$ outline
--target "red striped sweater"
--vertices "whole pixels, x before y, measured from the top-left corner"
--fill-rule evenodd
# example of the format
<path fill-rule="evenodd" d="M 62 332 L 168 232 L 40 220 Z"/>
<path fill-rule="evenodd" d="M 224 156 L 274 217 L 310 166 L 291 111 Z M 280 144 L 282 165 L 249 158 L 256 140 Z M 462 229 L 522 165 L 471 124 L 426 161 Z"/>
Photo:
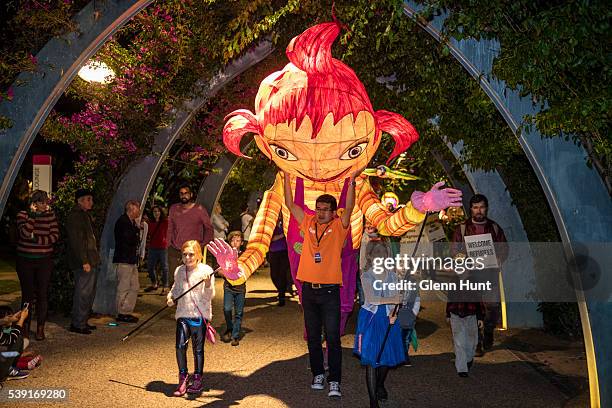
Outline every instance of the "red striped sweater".
<path fill-rule="evenodd" d="M 17 216 L 18 241 L 17 246 L 17 251 L 19 255 L 31 258 L 40 258 L 50 256 L 53 251 L 53 244 L 59 239 L 59 228 L 56 216 L 52 211 L 43 213 L 31 214 L 25 211 L 20 211 Z"/>

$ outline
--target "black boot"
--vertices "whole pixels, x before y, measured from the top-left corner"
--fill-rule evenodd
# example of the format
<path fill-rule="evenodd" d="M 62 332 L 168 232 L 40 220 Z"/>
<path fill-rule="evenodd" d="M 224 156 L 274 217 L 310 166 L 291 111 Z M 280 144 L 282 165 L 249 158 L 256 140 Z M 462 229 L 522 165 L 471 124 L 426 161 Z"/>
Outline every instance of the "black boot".
<path fill-rule="evenodd" d="M 381 366 L 376 369 L 377 373 L 376 378 L 377 380 L 376 385 L 376 389 L 377 399 L 381 401 L 386 401 L 388 398 L 388 394 L 384 386 L 385 381 L 390 367 L 385 366 Z"/>
<path fill-rule="evenodd" d="M 368 365 L 366 368 L 366 383 L 368 391 L 369 398 L 370 404 L 370 408 L 379 408 L 378 400 L 377 395 L 377 369 Z"/>

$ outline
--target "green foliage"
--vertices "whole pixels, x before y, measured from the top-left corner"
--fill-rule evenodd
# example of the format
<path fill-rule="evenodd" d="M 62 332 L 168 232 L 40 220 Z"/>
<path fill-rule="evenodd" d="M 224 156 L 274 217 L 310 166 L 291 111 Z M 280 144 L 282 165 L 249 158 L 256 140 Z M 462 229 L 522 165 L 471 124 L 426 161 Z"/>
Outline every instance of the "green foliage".
<path fill-rule="evenodd" d="M 104 215 L 112 197 L 113 192 L 112 181 L 107 178 L 104 172 L 99 172 L 99 163 L 95 160 L 80 163 L 76 163 L 74 173 L 65 177 L 58 185 L 58 189 L 54 192 L 52 205 L 61 227 L 60 234 L 60 240 L 55 247 L 56 256 L 54 260 L 54 268 L 49 295 L 49 301 L 52 308 L 67 315 L 71 309 L 74 286 L 73 274 L 68 266 L 66 258 L 67 233 L 63 227 L 66 223 L 66 218 L 75 205 L 74 195 L 76 191 L 81 188 L 91 189 L 94 194 L 94 206 L 92 213 L 94 220 L 94 227 L 97 236 L 100 236 L 104 220 Z"/>
<path fill-rule="evenodd" d="M 524 117 L 524 127 L 536 126 L 543 135 L 550 137 L 572 134 L 577 142 L 583 143 L 590 155 L 590 162 L 596 166 L 611 193 L 612 149 L 611 115 L 612 109 L 612 87 L 610 75 L 610 53 L 612 42 L 609 34 L 612 11 L 608 2 L 600 0 L 555 3 L 529 0 L 492 2 L 481 0 L 464 1 L 438 1 L 429 3 L 429 13 L 445 9 L 451 12 L 445 23 L 445 34 L 458 38 L 496 38 L 500 44 L 500 52 L 493 65 L 493 73 L 512 88 L 519 89 L 522 95 L 530 94 L 542 109 L 538 114 Z"/>
<path fill-rule="evenodd" d="M 67 243 L 65 237 L 65 230 L 62 230 L 62 237 L 55 247 L 57 253 L 62 254 L 54 259 L 54 264 L 53 273 L 51 281 L 51 287 L 49 291 L 49 304 L 51 309 L 59 312 L 66 316 L 70 315 L 74 292 L 74 278 L 73 273 L 68 266 L 67 261 L 65 256 Z"/>
<path fill-rule="evenodd" d="M 12 100 L 12 95 L 11 83 L 18 86 L 23 84 L 14 82 L 18 75 L 23 72 L 35 72 L 38 62 L 34 56 L 42 46 L 54 36 L 58 36 L 76 29 L 76 25 L 71 19 L 72 15 L 83 5 L 84 1 L 48 0 L 29 0 L 23 1 L 9 0 L 0 3 L 0 100 L 5 99 Z M 0 129 L 6 129 L 12 127 L 12 121 L 8 118 L 0 115 Z"/>
<path fill-rule="evenodd" d="M 545 330 L 551 333 L 565 337 L 573 338 L 573 339 L 582 337 L 582 328 L 580 322 L 580 316 L 577 303 L 539 303 L 538 310 L 543 314 L 544 326 Z"/>
<path fill-rule="evenodd" d="M 0 6 L 2 13 L 0 28 L 0 90 L 5 91 L 21 71 L 33 71 L 37 65 L 31 56 L 36 54 L 39 49 L 50 39 L 75 29 L 76 25 L 70 19 L 83 2 L 76 2 L 61 0 L 21 1 L 10 0 L 2 2 Z"/>
<path fill-rule="evenodd" d="M 469 77 L 453 57 L 444 52 L 445 48 L 433 39 L 404 15 L 401 9 L 402 1 L 376 1 L 369 4 L 367 14 L 355 7 L 338 7 L 339 17 L 349 25 L 350 31 L 343 39 L 346 44 L 340 51 L 345 62 L 354 69 L 364 84 L 376 109 L 386 109 L 402 114 L 418 129 L 421 138 L 407 151 L 405 156 L 392 163 L 394 168 L 422 177 L 418 182 L 385 182 L 389 188 L 401 189 L 401 199 L 406 200 L 414 189 L 427 190 L 434 183 L 449 177 L 439 164 L 440 159 L 451 165 L 450 178 L 462 180 L 461 164 L 476 169 L 490 170 L 510 161 L 512 155 L 520 151 L 518 143 L 490 100 L 475 81 Z M 374 165 L 385 163 L 393 147 L 392 141 L 387 137 L 374 160 Z M 456 143 L 463 140 L 462 158 L 458 163 L 448 152 L 447 143 Z"/>
<path fill-rule="evenodd" d="M 426 15 L 444 9 L 451 12 L 445 24 L 445 34 L 458 38 L 482 38 L 497 39 L 500 44 L 500 52 L 493 65 L 493 74 L 524 95 L 530 94 L 541 108 L 540 114 L 524 117 L 523 128 L 535 126 L 544 136 L 557 137 L 571 134 L 575 142 L 583 144 L 589 153 L 589 165 L 595 165 L 611 193 L 612 143 L 610 120 L 612 89 L 610 82 L 610 24 L 612 12 L 607 1 L 586 1 L 555 3 L 540 1 L 487 2 L 471 1 L 439 1 L 431 3 Z M 516 157 L 515 165 L 503 167 L 504 178 L 513 195 L 531 241 L 559 241 L 549 211 L 534 213 L 530 208 L 545 208 L 546 204 L 531 171 L 526 171 L 525 159 Z M 575 304 L 553 303 L 542 303 L 539 310 L 543 313 L 546 328 L 553 332 L 580 337 L 580 318 Z"/>
<path fill-rule="evenodd" d="M 233 169 L 228 180 L 235 182 L 242 189 L 247 192 L 260 191 L 265 191 L 271 187 L 278 169 L 274 163 L 264 156 L 253 142 L 247 150 L 246 154 L 253 159 L 239 159 Z"/>
<path fill-rule="evenodd" d="M 539 183 L 528 161 L 524 155 L 516 154 L 507 165 L 499 167 L 499 171 L 506 185 L 512 194 L 513 200 L 512 204 L 516 207 L 526 228 L 526 232 L 530 242 L 560 242 L 561 240 L 557 230 L 555 221 L 549 208 L 546 199 Z M 538 208 L 538 212 L 533 210 Z"/>

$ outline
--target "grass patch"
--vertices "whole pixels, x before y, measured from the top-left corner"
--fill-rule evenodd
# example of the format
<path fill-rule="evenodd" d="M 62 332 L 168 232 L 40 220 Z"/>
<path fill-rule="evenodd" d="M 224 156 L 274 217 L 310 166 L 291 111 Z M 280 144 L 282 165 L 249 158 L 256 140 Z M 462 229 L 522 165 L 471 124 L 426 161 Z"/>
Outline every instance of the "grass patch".
<path fill-rule="evenodd" d="M 4 260 L 0 259 L 0 273 L 7 272 L 15 272 L 15 265 L 14 261 L 12 262 L 8 262 Z"/>
<path fill-rule="evenodd" d="M 11 293 L 15 292 L 20 291 L 20 285 L 18 281 L 14 280 L 0 280 L 0 295 L 10 294 Z"/>

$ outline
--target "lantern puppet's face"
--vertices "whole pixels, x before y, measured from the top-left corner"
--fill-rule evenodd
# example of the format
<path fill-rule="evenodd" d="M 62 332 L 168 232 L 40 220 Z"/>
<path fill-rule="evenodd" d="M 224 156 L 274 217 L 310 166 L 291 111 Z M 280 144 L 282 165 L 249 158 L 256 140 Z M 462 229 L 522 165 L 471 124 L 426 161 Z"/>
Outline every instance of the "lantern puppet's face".
<path fill-rule="evenodd" d="M 255 140 L 262 151 L 281 169 L 297 177 L 301 177 L 317 182 L 330 182 L 346 178 L 356 171 L 366 166 L 376 151 L 380 143 L 380 138 L 375 140 L 375 128 L 373 115 L 368 112 L 362 111 L 357 115 L 357 119 L 354 123 L 351 115 L 347 115 L 334 125 L 331 113 L 326 117 L 318 134 L 313 138 L 312 122 L 306 116 L 298 130 L 294 129 L 296 121 L 274 125 L 268 125 L 264 130 L 263 137 L 256 136 Z"/>
<path fill-rule="evenodd" d="M 253 133 L 259 149 L 281 169 L 295 176 L 322 183 L 337 181 L 348 177 L 356 171 L 365 167 L 375 153 L 380 143 L 382 131 L 390 133 L 397 143 L 389 160 L 398 155 L 418 139 L 418 134 L 412 125 L 400 115 L 386 111 L 374 111 L 364 86 L 349 67 L 331 56 L 331 47 L 340 30 L 338 23 L 324 23 L 310 28 L 292 40 L 287 49 L 287 56 L 291 62 L 280 71 L 274 72 L 261 82 L 255 101 L 255 113 L 242 109 L 230 113 L 223 131 L 224 142 L 230 151 L 241 156 L 240 141 L 246 133 Z"/>

